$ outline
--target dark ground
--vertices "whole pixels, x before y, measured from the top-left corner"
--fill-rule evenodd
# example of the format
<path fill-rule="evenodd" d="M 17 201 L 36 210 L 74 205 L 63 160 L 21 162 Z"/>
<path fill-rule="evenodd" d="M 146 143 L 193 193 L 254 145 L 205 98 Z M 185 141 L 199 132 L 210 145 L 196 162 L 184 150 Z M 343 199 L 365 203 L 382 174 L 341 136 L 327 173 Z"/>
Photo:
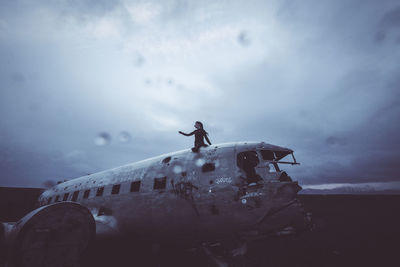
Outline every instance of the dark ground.
<path fill-rule="evenodd" d="M 299 195 L 307 211 L 312 212 L 316 228 L 312 231 L 286 237 L 273 237 L 268 240 L 255 242 L 249 245 L 249 251 L 245 258 L 236 260 L 239 267 L 243 261 L 248 266 L 308 266 L 316 266 L 320 267 L 329 266 L 400 266 L 400 195 Z M 136 245 L 118 240 L 117 241 L 97 242 L 88 252 L 84 258 L 83 267 L 94 266 L 98 267 L 107 266 L 123 267 L 134 266 L 214 266 L 202 251 L 183 251 L 170 246 L 161 248 L 159 254 L 152 253 L 148 245 Z"/>
<path fill-rule="evenodd" d="M 305 266 L 309 267 L 316 266 L 320 267 L 331 266 L 400 266 L 400 195 L 298 195 L 308 212 L 312 212 L 316 226 L 313 231 L 285 237 L 272 237 L 268 240 L 254 242 L 249 245 L 248 253 L 245 258 L 234 260 L 239 265 L 242 261 L 248 266 Z M 82 267 L 94 266 L 99 267 L 164 266 L 214 266 L 203 252 L 177 249 L 172 246 L 162 247 L 158 254 L 151 252 L 155 250 L 148 244 L 134 244 L 129 241 L 117 240 L 95 241 L 83 257 Z M 29 189 L 25 191 L 13 192 L 3 189 L 0 193 L 0 221 L 14 221 L 33 208 L 31 204 L 25 200 L 37 195 L 38 191 Z M 9 193 L 14 198 L 8 198 Z"/>

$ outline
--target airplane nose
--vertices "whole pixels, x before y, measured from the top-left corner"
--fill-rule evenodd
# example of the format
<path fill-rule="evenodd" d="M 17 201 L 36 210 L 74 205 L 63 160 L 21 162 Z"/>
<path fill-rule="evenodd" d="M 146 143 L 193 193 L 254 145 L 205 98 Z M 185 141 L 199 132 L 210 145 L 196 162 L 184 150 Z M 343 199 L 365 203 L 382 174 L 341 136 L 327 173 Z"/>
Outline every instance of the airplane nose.
<path fill-rule="evenodd" d="M 278 198 L 291 199 L 295 198 L 297 194 L 302 188 L 300 185 L 299 186 L 297 181 L 295 182 L 287 182 L 281 183 L 277 190 L 277 194 Z"/>
<path fill-rule="evenodd" d="M 305 214 L 303 206 L 297 198 L 297 193 L 302 189 L 297 182 L 280 182 L 278 184 L 270 206 L 262 216 L 257 221 L 260 233 L 271 233 L 289 226 L 297 230 L 304 228 Z"/>

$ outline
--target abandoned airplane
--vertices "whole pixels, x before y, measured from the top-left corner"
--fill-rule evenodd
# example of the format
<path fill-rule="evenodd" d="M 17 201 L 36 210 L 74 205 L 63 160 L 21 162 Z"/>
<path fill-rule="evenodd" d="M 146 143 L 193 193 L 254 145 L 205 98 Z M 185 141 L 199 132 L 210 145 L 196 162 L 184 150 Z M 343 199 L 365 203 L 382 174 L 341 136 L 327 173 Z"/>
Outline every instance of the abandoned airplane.
<path fill-rule="evenodd" d="M 202 149 L 196 154 L 189 149 L 156 157 L 127 165 L 63 182 L 43 192 L 38 199 L 38 207 L 17 222 L 0 224 L 0 240 L 7 242 L 8 252 L 8 267 L 37 266 L 76 266 L 80 255 L 96 235 L 103 236 L 129 235 L 138 240 L 149 238 L 162 242 L 170 240 L 184 244 L 209 244 L 226 239 L 237 238 L 246 242 L 276 234 L 292 233 L 306 228 L 309 219 L 296 197 L 301 187 L 284 171 L 279 168 L 281 164 L 298 164 L 291 149 L 281 147 L 259 142 L 243 142 L 214 145 Z M 282 160 L 287 156 L 292 158 L 288 161 Z"/>

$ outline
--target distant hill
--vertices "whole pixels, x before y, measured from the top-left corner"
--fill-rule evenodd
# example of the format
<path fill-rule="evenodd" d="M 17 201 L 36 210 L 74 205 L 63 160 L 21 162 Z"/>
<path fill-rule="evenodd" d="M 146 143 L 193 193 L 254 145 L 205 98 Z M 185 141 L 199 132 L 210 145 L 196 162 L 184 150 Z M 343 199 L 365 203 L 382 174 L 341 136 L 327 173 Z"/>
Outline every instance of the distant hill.
<path fill-rule="evenodd" d="M 400 189 L 390 189 L 378 190 L 373 188 L 369 186 L 364 186 L 366 187 L 339 187 L 331 189 L 321 189 L 307 188 L 303 189 L 298 193 L 301 194 L 312 194 L 316 195 L 327 194 L 339 194 L 360 195 L 395 195 L 400 194 Z"/>

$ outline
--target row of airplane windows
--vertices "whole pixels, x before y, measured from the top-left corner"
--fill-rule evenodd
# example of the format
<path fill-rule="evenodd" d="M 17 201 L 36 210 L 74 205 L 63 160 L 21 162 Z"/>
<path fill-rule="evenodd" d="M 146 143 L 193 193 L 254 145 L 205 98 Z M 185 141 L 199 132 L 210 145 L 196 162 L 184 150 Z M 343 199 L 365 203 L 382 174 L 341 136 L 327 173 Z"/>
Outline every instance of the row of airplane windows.
<path fill-rule="evenodd" d="M 166 177 L 161 177 L 163 178 L 155 178 L 153 188 L 156 189 L 164 189 L 166 186 Z M 135 181 L 130 183 L 130 192 L 139 192 L 141 183 L 141 181 Z M 111 193 L 112 195 L 119 194 L 121 186 L 121 184 L 115 184 L 112 188 Z M 103 196 L 104 190 L 104 186 L 100 187 L 98 187 L 96 193 L 96 197 Z M 79 191 L 74 191 L 70 200 L 71 201 L 77 201 L 80 191 L 78 190 Z M 83 199 L 88 199 L 90 194 L 91 189 L 88 189 L 83 192 Z M 63 196 L 62 201 L 68 201 L 68 199 L 70 195 L 70 193 L 65 193 Z M 57 202 L 61 201 L 60 199 L 60 195 L 56 195 L 54 199 L 54 203 Z M 53 199 L 53 197 L 49 197 L 47 200 L 47 204 L 51 203 Z"/>
<path fill-rule="evenodd" d="M 158 190 L 167 188 L 166 187 L 166 181 L 167 177 L 163 177 L 161 178 L 154 178 L 154 182 L 153 189 Z M 210 172 L 215 170 L 215 164 L 213 163 L 205 163 L 202 167 L 202 172 Z M 140 186 L 141 181 L 135 181 L 131 183 L 130 192 L 139 192 Z M 119 194 L 121 184 L 115 184 L 117 185 L 113 185 L 112 189 L 111 194 Z M 73 192 L 72 196 L 71 201 L 77 201 L 79 194 L 80 190 Z M 104 185 L 103 187 L 99 187 L 97 188 L 96 197 L 98 196 L 102 196 L 104 191 Z M 83 195 L 83 199 L 88 199 L 90 194 L 90 189 L 86 190 L 85 190 Z M 69 197 L 70 193 L 64 193 L 62 201 L 67 201 Z M 60 201 L 60 195 L 56 195 L 54 199 L 54 203 Z M 53 199 L 53 197 L 49 197 L 47 200 L 47 204 L 51 203 Z M 185 171 L 182 174 L 186 175 Z"/>

